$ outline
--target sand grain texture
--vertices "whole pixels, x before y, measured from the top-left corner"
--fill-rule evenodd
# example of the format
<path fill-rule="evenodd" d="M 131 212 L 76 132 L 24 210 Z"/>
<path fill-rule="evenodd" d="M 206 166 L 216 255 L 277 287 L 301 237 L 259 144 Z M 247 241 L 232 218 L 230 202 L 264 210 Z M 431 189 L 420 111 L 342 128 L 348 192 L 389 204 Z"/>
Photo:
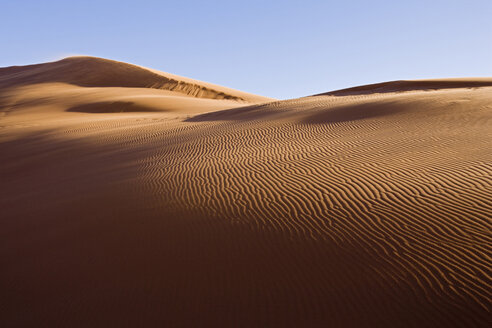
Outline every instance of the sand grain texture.
<path fill-rule="evenodd" d="M 396 82 L 283 101 L 278 101 L 186 79 L 122 63 L 93 58 L 78 57 L 48 64 L 0 69 L 0 182 L 1 227 L 0 232 L 0 321 L 4 327 L 134 327 L 139 326 L 208 327 L 487 327 L 491 317 L 491 161 L 492 79 L 438 80 Z"/>

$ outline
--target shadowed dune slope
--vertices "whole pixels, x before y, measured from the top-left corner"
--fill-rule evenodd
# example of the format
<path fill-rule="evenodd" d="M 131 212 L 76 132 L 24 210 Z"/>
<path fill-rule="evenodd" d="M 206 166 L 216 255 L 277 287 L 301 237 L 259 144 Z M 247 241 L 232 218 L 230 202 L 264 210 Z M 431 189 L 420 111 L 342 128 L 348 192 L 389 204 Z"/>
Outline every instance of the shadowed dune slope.
<path fill-rule="evenodd" d="M 2 211 L 0 222 L 0 324 L 7 327 L 136 327 L 488 327 L 490 320 L 491 289 L 492 137 L 492 87 L 471 85 L 471 79 L 461 85 L 426 91 L 414 89 L 341 96 L 324 95 L 238 107 L 212 107 L 221 102 L 232 103 L 237 101 L 211 99 L 206 110 L 175 109 L 176 115 L 142 110 L 140 88 L 115 86 L 89 88 L 52 81 L 41 90 L 35 85 L 18 86 L 3 99 L 4 116 L 0 118 L 0 207 Z"/>

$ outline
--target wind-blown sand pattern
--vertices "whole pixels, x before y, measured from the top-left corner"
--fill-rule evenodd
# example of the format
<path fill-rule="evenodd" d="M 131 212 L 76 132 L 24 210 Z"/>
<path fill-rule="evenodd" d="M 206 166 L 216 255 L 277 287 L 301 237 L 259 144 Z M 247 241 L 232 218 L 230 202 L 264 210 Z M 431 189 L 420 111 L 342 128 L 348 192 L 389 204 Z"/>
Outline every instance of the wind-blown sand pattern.
<path fill-rule="evenodd" d="M 138 326 L 203 327 L 487 327 L 491 318 L 491 228 L 492 198 L 491 163 L 492 79 L 469 79 L 404 81 L 354 88 L 294 100 L 277 101 L 130 65 L 94 58 L 78 57 L 41 65 L 0 69 L 0 155 L 0 204 L 2 209 L 0 236 L 0 320 L 3 326 L 133 327 Z"/>

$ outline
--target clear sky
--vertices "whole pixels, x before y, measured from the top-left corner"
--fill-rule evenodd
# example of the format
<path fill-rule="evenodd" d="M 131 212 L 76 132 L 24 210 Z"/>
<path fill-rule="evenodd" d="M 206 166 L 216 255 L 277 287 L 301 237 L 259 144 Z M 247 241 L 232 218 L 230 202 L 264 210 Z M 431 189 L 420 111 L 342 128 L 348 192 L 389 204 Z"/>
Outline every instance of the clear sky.
<path fill-rule="evenodd" d="M 271 97 L 288 98 L 308 95 L 356 85 L 402 79 L 479 76 L 492 76 L 492 0 L 342 0 L 336 1 L 324 0 L 273 0 L 143 1 L 0 0 L 0 66 L 21 65 L 55 60 L 73 54 L 91 55 L 124 61 Z"/>

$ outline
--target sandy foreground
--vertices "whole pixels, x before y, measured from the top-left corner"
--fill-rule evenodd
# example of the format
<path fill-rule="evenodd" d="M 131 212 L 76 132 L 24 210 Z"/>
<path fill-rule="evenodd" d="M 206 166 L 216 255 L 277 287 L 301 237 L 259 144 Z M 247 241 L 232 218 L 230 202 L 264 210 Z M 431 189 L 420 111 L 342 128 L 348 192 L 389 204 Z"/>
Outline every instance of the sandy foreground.
<path fill-rule="evenodd" d="M 491 319 L 492 108 L 492 78 L 402 81 L 360 87 L 292 100 L 279 101 L 132 65 L 90 57 L 73 57 L 52 63 L 0 69 L 0 326 L 11 327 L 487 327 Z"/>

